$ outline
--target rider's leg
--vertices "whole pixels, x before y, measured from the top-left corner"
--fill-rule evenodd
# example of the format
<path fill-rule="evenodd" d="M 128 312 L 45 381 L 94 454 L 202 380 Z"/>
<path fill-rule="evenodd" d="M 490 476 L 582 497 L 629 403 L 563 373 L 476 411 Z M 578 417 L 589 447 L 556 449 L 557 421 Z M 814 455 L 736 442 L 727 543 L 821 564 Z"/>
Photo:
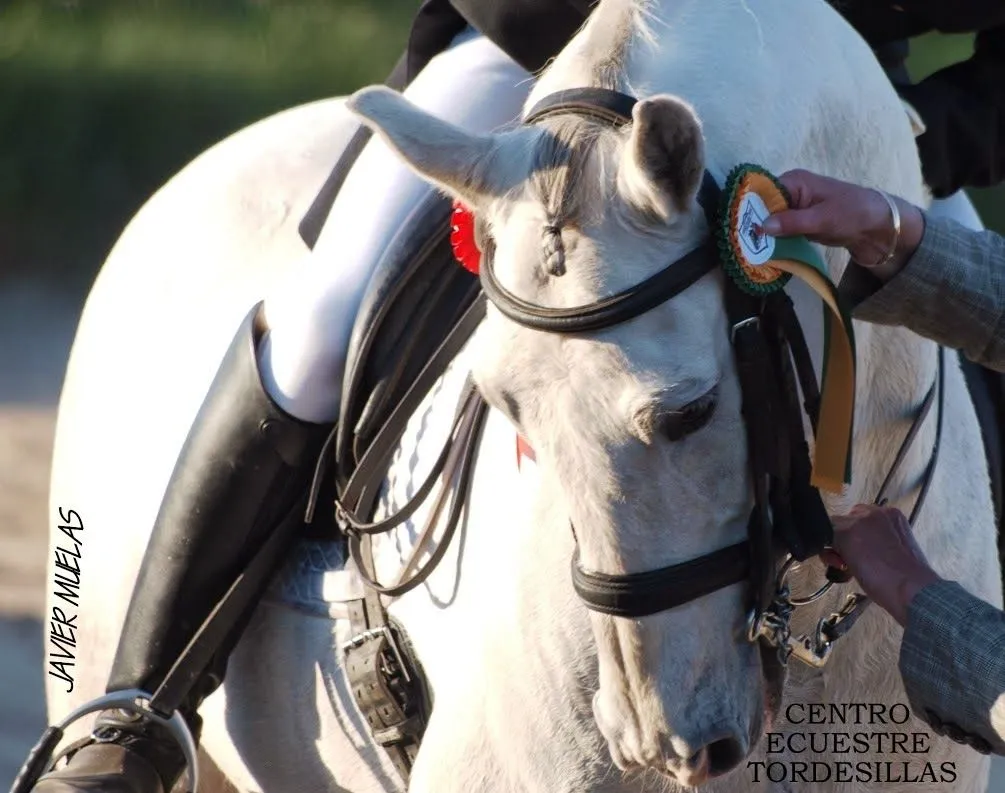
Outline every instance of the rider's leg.
<path fill-rule="evenodd" d="M 263 345 L 262 372 L 268 391 L 284 409 L 305 420 L 328 421 L 337 418 L 346 352 L 354 319 L 374 262 L 390 237 L 421 198 L 432 190 L 376 137 L 368 145 L 345 180 L 311 257 L 296 278 L 283 283 L 285 287 L 266 298 L 266 313 L 271 330 Z M 448 57 L 435 58 L 413 81 L 404 94 L 430 112 L 471 131 L 490 131 L 518 118 L 532 78 L 486 38 L 463 33 Z M 465 89 L 458 81 L 477 88 Z"/>
<path fill-rule="evenodd" d="M 290 542 L 302 524 L 303 499 L 320 447 L 337 415 L 345 347 L 363 287 L 386 239 L 426 188 L 376 139 L 369 144 L 343 185 L 315 251 L 284 293 L 268 301 L 270 329 L 259 305 L 246 318 L 226 355 L 183 448 L 166 491 L 130 603 L 108 687 L 110 692 L 136 688 L 151 692 L 161 683 L 192 635 L 265 539 L 281 533 Z M 530 77 L 483 38 L 468 36 L 436 58 L 405 92 L 413 101 L 470 129 L 486 132 L 518 117 Z M 95 741 L 78 750 L 64 769 L 47 775 L 35 786 L 38 793 L 65 793 L 92 790 L 127 793 L 164 793 L 180 775 L 183 765 L 179 752 L 161 727 L 145 718 L 131 720 L 117 713 L 105 713 Z M 220 683 L 229 650 L 236 638 L 238 625 L 179 711 L 197 733 L 199 705 Z"/>

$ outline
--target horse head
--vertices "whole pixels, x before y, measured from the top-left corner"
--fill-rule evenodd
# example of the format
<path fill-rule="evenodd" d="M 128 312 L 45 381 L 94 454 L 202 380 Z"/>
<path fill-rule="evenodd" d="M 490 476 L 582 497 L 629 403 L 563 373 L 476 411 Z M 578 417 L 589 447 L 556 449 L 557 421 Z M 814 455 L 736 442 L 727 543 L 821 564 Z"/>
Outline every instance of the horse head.
<path fill-rule="evenodd" d="M 726 327 L 721 277 L 708 274 L 679 295 L 626 322 L 592 332 L 559 335 L 524 326 L 491 307 L 477 337 L 475 380 L 488 402 L 510 418 L 558 484 L 578 545 L 578 562 L 584 570 L 628 575 L 691 560 L 743 540 L 751 505 L 741 398 Z M 696 197 L 704 171 L 703 138 L 697 117 L 684 101 L 666 94 L 635 104 L 631 123 L 620 129 L 581 116 L 560 116 L 489 136 L 472 136 L 423 112 L 392 91 L 376 87 L 356 93 L 348 105 L 387 141 L 417 172 L 469 206 L 476 215 L 483 260 L 507 292 L 534 306 L 569 308 L 591 304 L 636 285 L 696 247 L 709 231 Z M 593 703 L 595 717 L 619 768 L 654 767 L 692 785 L 737 766 L 762 733 L 765 694 L 757 648 L 746 640 L 745 589 L 731 585 L 670 610 L 634 619 L 591 613 L 599 660 L 599 687 Z"/>

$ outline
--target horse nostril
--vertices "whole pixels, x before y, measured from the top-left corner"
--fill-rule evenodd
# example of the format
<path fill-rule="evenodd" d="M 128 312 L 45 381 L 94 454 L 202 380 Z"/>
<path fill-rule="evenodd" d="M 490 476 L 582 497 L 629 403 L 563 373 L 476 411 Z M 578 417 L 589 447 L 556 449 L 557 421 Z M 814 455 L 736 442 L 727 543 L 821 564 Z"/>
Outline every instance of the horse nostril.
<path fill-rule="evenodd" d="M 723 775 L 738 765 L 743 759 L 745 752 L 739 741 L 734 738 L 726 738 L 715 741 L 707 747 L 710 776 L 714 777 Z"/>

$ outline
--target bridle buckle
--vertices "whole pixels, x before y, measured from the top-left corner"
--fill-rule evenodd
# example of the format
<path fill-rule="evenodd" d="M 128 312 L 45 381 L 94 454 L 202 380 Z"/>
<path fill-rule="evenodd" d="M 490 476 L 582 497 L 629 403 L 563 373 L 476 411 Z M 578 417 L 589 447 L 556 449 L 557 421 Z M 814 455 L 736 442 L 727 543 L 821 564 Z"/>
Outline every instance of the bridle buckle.
<path fill-rule="evenodd" d="M 749 326 L 759 328 L 760 324 L 760 315 L 754 315 L 743 320 L 733 325 L 730 332 L 730 337 L 731 343 L 735 342 L 737 332 Z"/>

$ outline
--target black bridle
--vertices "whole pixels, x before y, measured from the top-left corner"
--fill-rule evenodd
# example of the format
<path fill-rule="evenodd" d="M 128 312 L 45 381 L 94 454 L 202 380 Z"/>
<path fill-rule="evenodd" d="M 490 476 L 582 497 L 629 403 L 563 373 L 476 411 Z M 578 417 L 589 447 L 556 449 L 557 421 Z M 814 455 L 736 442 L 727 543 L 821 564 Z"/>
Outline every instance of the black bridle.
<path fill-rule="evenodd" d="M 789 549 L 802 560 L 821 551 L 831 538 L 831 526 L 818 493 L 809 486 L 809 458 L 798 414 L 799 440 L 784 449 L 766 433 L 753 429 L 770 421 L 774 425 L 791 407 L 779 389 L 770 387 L 765 376 L 772 368 L 795 390 L 791 367 L 781 366 L 781 354 L 794 347 L 811 418 L 814 422 L 819 395 L 807 348 L 790 302 L 781 292 L 764 299 L 749 296 L 725 278 L 726 306 L 743 394 L 743 411 L 751 452 L 755 505 L 749 521 L 747 540 L 690 561 L 642 573 L 615 575 L 588 571 L 580 564 L 577 551 L 572 564 L 573 583 L 579 596 L 592 610 L 623 617 L 640 617 L 673 608 L 730 585 L 750 580 L 757 610 L 767 609 L 774 593 L 775 525 L 793 514 L 792 494 L 798 490 L 802 530 L 789 532 Z M 484 294 L 501 313 L 520 325 L 545 332 L 567 334 L 585 333 L 624 323 L 675 297 L 720 266 L 720 257 L 712 238 L 636 286 L 593 304 L 569 309 L 546 308 L 530 304 L 505 289 L 497 280 L 489 256 L 483 261 L 480 274 Z M 530 111 L 524 123 L 533 124 L 555 116 L 573 114 L 616 127 L 630 123 L 636 99 L 614 91 L 592 88 L 568 90 L 547 97 Z M 719 211 L 721 191 L 711 175 L 705 171 L 698 199 L 711 227 Z"/>
<path fill-rule="evenodd" d="M 821 552 L 832 541 L 833 529 L 818 490 L 810 485 L 811 464 L 798 400 L 797 380 L 804 396 L 803 406 L 816 432 L 820 395 L 809 351 L 791 301 L 783 290 L 755 298 L 725 277 L 724 296 L 730 336 L 740 382 L 754 496 L 746 540 L 689 561 L 645 572 L 617 575 L 588 571 L 581 566 L 577 549 L 572 561 L 573 585 L 580 598 L 592 610 L 619 617 L 640 617 L 668 610 L 734 584 L 750 581 L 753 625 L 770 609 L 778 594 L 776 566 L 784 550 L 801 562 Z M 719 251 L 711 238 L 638 285 L 589 305 L 565 309 L 541 307 L 524 301 L 504 288 L 495 277 L 490 256 L 484 256 L 479 277 L 486 297 L 504 316 L 523 326 L 548 333 L 571 334 L 591 332 L 624 323 L 677 296 L 720 265 Z M 631 122 L 635 98 L 607 89 L 586 88 L 563 91 L 546 97 L 525 117 L 528 125 L 559 115 L 576 115 L 618 128 Z M 712 229 L 720 210 L 721 190 L 706 170 L 697 199 Z M 897 468 L 932 402 L 936 390 L 934 385 L 893 467 Z M 914 514 L 919 510 L 936 463 L 934 453 Z"/>

